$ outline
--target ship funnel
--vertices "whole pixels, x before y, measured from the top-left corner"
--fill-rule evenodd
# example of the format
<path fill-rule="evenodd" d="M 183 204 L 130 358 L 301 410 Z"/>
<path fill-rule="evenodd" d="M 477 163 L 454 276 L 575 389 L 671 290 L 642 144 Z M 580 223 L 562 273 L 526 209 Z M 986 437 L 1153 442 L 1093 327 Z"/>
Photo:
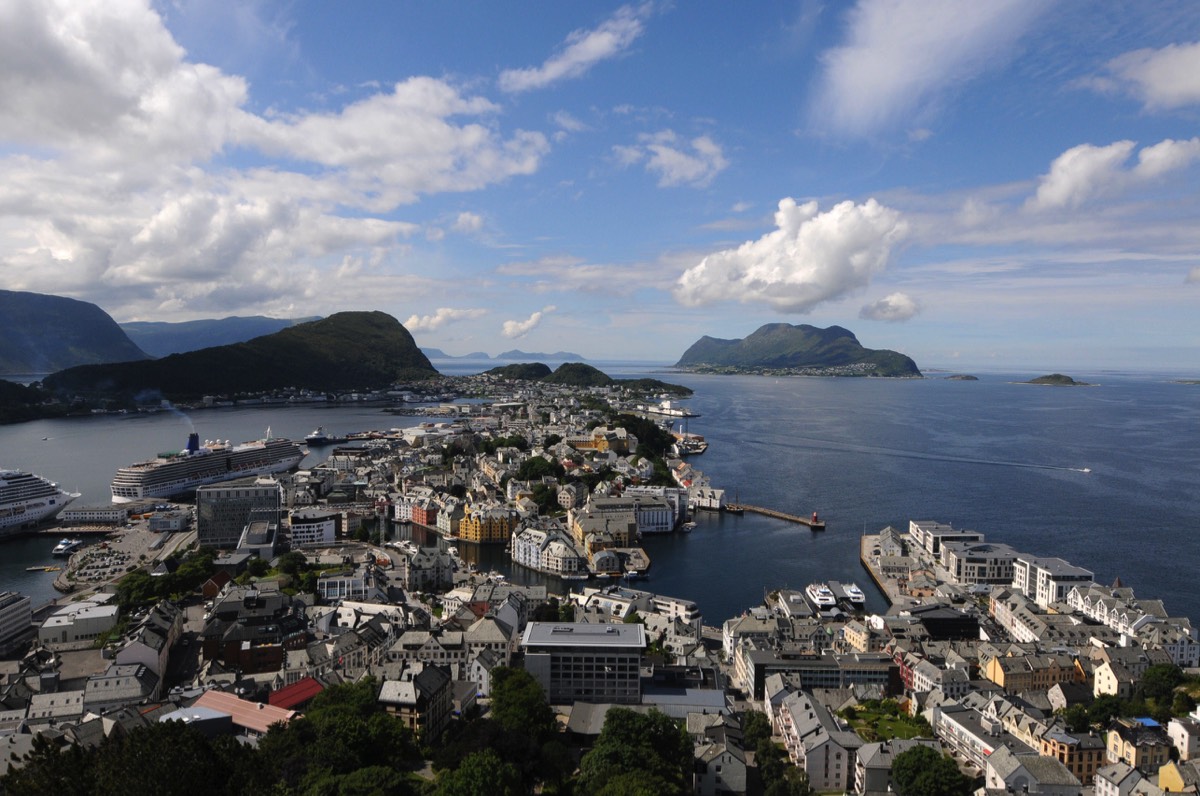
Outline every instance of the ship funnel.
<path fill-rule="evenodd" d="M 199 435 L 195 431 L 189 434 L 187 443 L 186 452 L 190 455 L 199 451 Z"/>

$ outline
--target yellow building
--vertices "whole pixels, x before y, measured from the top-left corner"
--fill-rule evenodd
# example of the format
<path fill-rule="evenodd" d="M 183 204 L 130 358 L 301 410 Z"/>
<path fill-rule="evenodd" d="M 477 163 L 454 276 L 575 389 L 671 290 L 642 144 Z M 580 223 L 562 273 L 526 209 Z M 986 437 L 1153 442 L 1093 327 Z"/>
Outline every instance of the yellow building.
<path fill-rule="evenodd" d="M 1093 782 L 1096 770 L 1107 763 L 1105 741 L 1098 735 L 1087 733 L 1070 733 L 1060 726 L 1052 728 L 1040 738 L 1040 754 L 1060 760 L 1084 785 L 1089 785 Z"/>
<path fill-rule="evenodd" d="M 1153 774 L 1168 762 L 1172 745 L 1168 736 L 1161 726 L 1154 724 L 1144 724 L 1138 720 L 1121 718 L 1114 721 L 1108 733 L 1107 744 L 1107 762 L 1123 762 L 1147 775 Z"/>
<path fill-rule="evenodd" d="M 466 512 L 459 524 L 459 537 L 464 541 L 480 543 L 508 543 L 520 517 L 514 509 L 496 507 L 494 508 L 472 508 Z"/>
<path fill-rule="evenodd" d="M 992 658 L 983 669 L 984 676 L 1002 688 L 1007 693 L 1013 694 L 1031 690 L 1044 691 L 1057 684 L 1070 682 L 1083 683 L 1087 680 L 1086 674 L 1078 662 L 1069 655 L 1057 654 L 1031 654 L 1029 655 Z"/>

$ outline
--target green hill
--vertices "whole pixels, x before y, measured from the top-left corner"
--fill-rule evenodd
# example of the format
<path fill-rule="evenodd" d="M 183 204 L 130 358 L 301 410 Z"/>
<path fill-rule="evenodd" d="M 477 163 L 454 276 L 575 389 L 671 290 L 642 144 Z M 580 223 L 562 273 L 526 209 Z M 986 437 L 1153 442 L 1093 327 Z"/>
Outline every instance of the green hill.
<path fill-rule="evenodd" d="M 705 336 L 692 345 L 682 356 L 676 366 L 685 368 L 741 370 L 783 370 L 828 371 L 828 375 L 920 376 L 920 371 L 912 359 L 895 351 L 865 349 L 852 332 L 837 325 L 822 329 L 812 325 L 766 324 L 744 339 L 722 339 Z"/>
<path fill-rule="evenodd" d="M 262 336 L 271 334 L 298 324 L 318 320 L 318 316 L 295 319 L 278 319 L 261 316 L 238 317 L 232 316 L 220 319 L 207 319 L 179 322 L 130 322 L 119 325 L 136 345 L 151 356 L 160 357 L 246 341 Z"/>
<path fill-rule="evenodd" d="M 1088 383 L 1077 381 L 1070 377 L 1063 374 L 1055 373 L 1041 376 L 1040 376 L 1023 383 L 1039 385 L 1060 386 L 1093 386 Z"/>
<path fill-rule="evenodd" d="M 495 367 L 485 372 L 485 375 L 493 375 L 504 379 L 532 381 L 542 380 L 552 374 L 551 368 L 543 363 L 521 363 Z"/>
<path fill-rule="evenodd" d="M 109 315 L 94 304 L 64 297 L 28 292 L 0 290 L 0 317 L 3 321 L 4 330 L 0 337 L 0 374 L 29 374 L 48 373 L 79 365 L 148 359 L 147 354 L 136 346 Z"/>
<path fill-rule="evenodd" d="M 382 388 L 399 380 L 425 378 L 438 375 L 406 329 L 393 317 L 383 312 L 344 312 L 241 343 L 168 356 L 160 360 L 72 368 L 52 375 L 44 381 L 45 387 L 56 392 L 98 396 L 131 396 L 154 393 L 177 400 L 191 400 L 202 396 L 260 392 L 291 387 L 325 391 Z"/>

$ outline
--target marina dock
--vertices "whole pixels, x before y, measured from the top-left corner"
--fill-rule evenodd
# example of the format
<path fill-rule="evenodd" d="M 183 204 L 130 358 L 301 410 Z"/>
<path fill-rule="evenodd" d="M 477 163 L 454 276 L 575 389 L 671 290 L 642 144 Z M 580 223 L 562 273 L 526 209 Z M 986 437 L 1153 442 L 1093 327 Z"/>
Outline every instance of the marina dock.
<path fill-rule="evenodd" d="M 736 503 L 726 504 L 725 510 L 731 513 L 739 514 L 749 512 L 771 517 L 806 526 L 813 530 L 825 530 L 826 526 L 825 522 L 819 519 L 815 513 L 810 517 L 805 517 L 789 514 L 775 510 L 748 504 Z"/>

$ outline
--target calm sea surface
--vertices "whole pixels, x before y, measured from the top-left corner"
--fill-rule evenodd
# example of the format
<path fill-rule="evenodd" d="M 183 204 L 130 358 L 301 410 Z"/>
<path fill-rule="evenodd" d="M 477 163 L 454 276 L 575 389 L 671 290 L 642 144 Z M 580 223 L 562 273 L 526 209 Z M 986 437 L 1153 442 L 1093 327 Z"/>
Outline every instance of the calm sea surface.
<path fill-rule="evenodd" d="M 1171 613 L 1200 619 L 1200 591 L 1194 585 L 1200 550 L 1200 386 L 1171 383 L 1168 376 L 1072 373 L 1098 387 L 1060 388 L 1013 384 L 1038 373 L 980 374 L 980 381 L 839 379 L 732 377 L 663 373 L 659 377 L 695 388 L 689 431 L 705 435 L 711 447 L 694 462 L 719 485 L 743 501 L 802 515 L 817 510 L 829 525 L 824 533 L 749 514 L 742 517 L 701 515 L 694 533 L 644 540 L 654 564 L 645 588 L 698 601 L 710 625 L 760 602 L 765 590 L 829 579 L 859 581 L 877 609 L 885 607 L 857 562 L 858 536 L 890 524 L 905 530 L 910 519 L 932 519 L 976 530 L 1028 553 L 1058 556 L 1091 570 L 1106 584 L 1118 576 L 1142 597 L 1162 597 Z M 0 426 L 0 466 L 35 472 L 83 494 L 79 504 L 108 502 L 108 483 L 117 468 L 163 450 L 180 449 L 193 426 L 202 438 L 259 439 L 269 425 L 274 435 L 300 439 L 319 424 L 336 433 L 413 425 L 420 419 L 386 414 L 373 407 L 215 409 L 177 415 L 111 416 Z M 56 535 L 0 543 L 0 587 L 29 593 L 37 605 L 54 596 L 49 574 L 24 572 L 26 566 L 49 562 Z M 511 566 L 500 549 L 460 545 L 463 557 L 524 582 L 560 583 Z M 598 363 L 614 376 L 645 375 L 653 366 Z M 471 362 L 436 362 L 444 373 L 470 373 L 482 368 Z"/>

